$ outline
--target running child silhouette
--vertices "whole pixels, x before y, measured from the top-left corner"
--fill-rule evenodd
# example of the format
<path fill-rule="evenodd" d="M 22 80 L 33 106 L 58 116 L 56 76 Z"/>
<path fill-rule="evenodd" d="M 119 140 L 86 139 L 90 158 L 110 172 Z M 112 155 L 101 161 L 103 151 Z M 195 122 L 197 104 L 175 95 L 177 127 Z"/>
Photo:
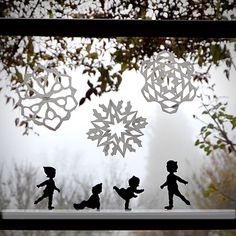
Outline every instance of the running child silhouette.
<path fill-rule="evenodd" d="M 99 184 L 95 185 L 92 189 L 92 194 L 88 200 L 86 201 L 81 201 L 83 202 L 76 204 L 75 202 L 73 205 L 76 210 L 80 210 L 86 208 L 84 207 L 100 210 L 100 200 L 99 195 L 102 191 L 102 183 Z"/>
<path fill-rule="evenodd" d="M 169 206 L 166 206 L 165 209 L 170 210 L 173 208 L 173 196 L 175 195 L 181 198 L 181 200 L 185 202 L 188 205 L 190 205 L 190 203 L 180 192 L 178 188 L 177 181 L 178 181 L 184 184 L 187 184 L 188 182 L 182 179 L 178 176 L 174 174 L 175 171 L 176 173 L 178 168 L 177 161 L 169 160 L 167 163 L 167 170 L 169 173 L 169 174 L 165 183 L 160 186 L 161 190 L 162 189 L 166 186 L 167 186 L 169 198 Z"/>
<path fill-rule="evenodd" d="M 34 204 L 38 204 L 38 202 L 39 202 L 45 198 L 49 197 L 48 198 L 48 209 L 51 210 L 55 208 L 52 205 L 53 196 L 54 190 L 57 190 L 59 192 L 61 191 L 57 188 L 53 179 L 55 177 L 56 173 L 56 169 L 52 167 L 43 167 L 45 173 L 49 179 L 37 185 L 38 189 L 40 187 L 46 186 L 46 187 L 43 192 L 43 195 L 37 199 L 34 203 Z"/>
<path fill-rule="evenodd" d="M 131 210 L 131 208 L 129 208 L 129 203 L 130 199 L 135 198 L 138 196 L 134 194 L 136 193 L 140 194 L 141 193 L 145 190 L 143 189 L 137 189 L 138 185 L 139 187 L 140 179 L 137 177 L 133 176 L 133 177 L 129 179 L 129 187 L 127 189 L 121 188 L 120 189 L 116 186 L 113 187 L 113 189 L 117 192 L 119 196 L 125 200 L 125 210 Z"/>

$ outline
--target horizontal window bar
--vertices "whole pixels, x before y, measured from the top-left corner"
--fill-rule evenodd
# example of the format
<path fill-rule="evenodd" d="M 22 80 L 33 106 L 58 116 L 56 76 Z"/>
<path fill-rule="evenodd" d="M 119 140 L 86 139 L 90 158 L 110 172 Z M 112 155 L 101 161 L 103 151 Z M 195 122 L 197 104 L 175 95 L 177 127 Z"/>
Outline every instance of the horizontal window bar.
<path fill-rule="evenodd" d="M 45 210 L 6 210 L 1 212 L 2 219 L 117 219 L 178 219 L 235 219 L 235 210 L 218 210 L 212 209 L 214 210 L 174 210 L 170 211 L 162 210 L 148 210 L 138 211 L 106 210 L 99 211 L 91 210 L 83 210 L 79 211 L 71 210 L 55 210 L 51 211 Z"/>
<path fill-rule="evenodd" d="M 162 210 L 142 211 L 116 211 L 112 210 L 106 211 L 94 211 L 57 210 L 50 211 L 46 210 L 6 210 L 1 212 L 0 229 L 5 230 L 84 230 L 165 230 L 170 229 L 175 230 L 180 229 L 184 230 L 195 229 L 236 229 L 235 210 L 178 210 L 166 211 Z"/>
<path fill-rule="evenodd" d="M 103 19 L 51 19 L 5 18 L 0 18 L 0 35 L 39 36 L 53 36 L 76 37 L 96 37 L 100 38 L 119 37 L 178 37 L 223 38 L 236 38 L 236 21 L 221 21 L 199 20 L 125 20 Z"/>

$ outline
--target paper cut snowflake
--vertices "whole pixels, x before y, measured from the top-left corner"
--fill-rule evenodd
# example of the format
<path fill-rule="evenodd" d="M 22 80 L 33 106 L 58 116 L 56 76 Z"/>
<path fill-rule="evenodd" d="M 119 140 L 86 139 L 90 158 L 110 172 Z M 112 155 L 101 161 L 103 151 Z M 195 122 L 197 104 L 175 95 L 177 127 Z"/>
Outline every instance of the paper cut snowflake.
<path fill-rule="evenodd" d="M 32 73 L 25 74 L 23 84 L 17 88 L 17 92 L 19 96 L 18 104 L 21 108 L 21 114 L 25 117 L 27 121 L 33 121 L 35 124 L 44 126 L 51 130 L 57 130 L 61 126 L 62 122 L 69 119 L 72 111 L 76 108 L 77 104 L 78 104 L 74 97 L 76 90 L 72 87 L 71 82 L 71 77 L 67 75 L 59 73 L 56 69 L 48 69 L 41 65 L 37 65 Z"/>
<path fill-rule="evenodd" d="M 111 155 L 116 155 L 117 151 L 120 152 L 123 157 L 125 156 L 126 150 L 128 150 L 133 153 L 135 150 L 131 144 L 136 144 L 141 148 L 141 141 L 138 139 L 144 134 L 140 131 L 147 125 L 146 119 L 141 117 L 137 117 L 137 111 L 131 111 L 132 107 L 129 101 L 124 109 L 122 109 L 123 100 L 118 102 L 117 106 L 110 100 L 108 107 L 104 105 L 99 105 L 102 109 L 104 114 L 103 115 L 99 113 L 94 108 L 93 112 L 96 119 L 90 123 L 92 123 L 94 127 L 88 131 L 88 139 L 97 140 L 97 146 L 104 146 L 103 152 L 108 155 L 109 150 L 112 149 Z"/>
<path fill-rule="evenodd" d="M 163 111 L 169 113 L 173 113 L 177 112 L 178 108 L 181 103 L 185 101 L 189 101 L 193 100 L 196 94 L 196 88 L 191 84 L 191 79 L 193 72 L 193 66 L 188 62 L 180 62 L 172 52 L 162 51 L 154 58 L 152 60 L 144 61 L 141 67 L 141 72 L 144 77 L 146 81 L 144 86 L 141 91 L 143 95 L 148 102 L 154 101 L 159 102 Z"/>

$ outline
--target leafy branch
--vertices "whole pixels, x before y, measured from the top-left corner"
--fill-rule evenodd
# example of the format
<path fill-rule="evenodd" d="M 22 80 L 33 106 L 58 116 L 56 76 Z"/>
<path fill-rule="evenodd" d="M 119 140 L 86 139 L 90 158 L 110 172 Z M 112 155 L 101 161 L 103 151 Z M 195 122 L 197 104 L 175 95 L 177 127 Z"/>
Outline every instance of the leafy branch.
<path fill-rule="evenodd" d="M 204 124 L 200 131 L 199 137 L 194 144 L 201 149 L 208 155 L 215 150 L 223 150 L 229 153 L 233 152 L 236 153 L 236 143 L 234 143 L 230 135 L 236 128 L 236 116 L 226 113 L 226 109 L 228 104 L 227 102 L 224 103 L 219 101 L 219 99 L 214 95 L 214 100 L 209 103 L 203 103 L 203 109 L 202 116 L 211 121 L 209 122 L 201 119 L 195 115 L 193 117 L 200 121 Z"/>
<path fill-rule="evenodd" d="M 119 87 L 122 82 L 122 76 L 125 71 L 133 70 L 137 71 L 143 60 L 164 49 L 171 51 L 176 54 L 178 58 L 183 58 L 199 65 L 201 69 L 207 67 L 206 73 L 197 71 L 194 75 L 194 80 L 208 82 L 209 77 L 208 73 L 211 66 L 217 66 L 221 63 L 227 66 L 224 72 L 227 78 L 229 78 L 231 68 L 235 67 L 232 54 L 228 47 L 228 43 L 233 44 L 236 51 L 236 43 L 235 39 L 217 39 L 185 38 L 148 38 L 122 37 L 110 39 L 92 38 L 94 39 L 84 38 L 46 37 L 27 36 L 23 37 L 9 36 L 0 36 L 0 75 L 4 84 L 0 84 L 0 89 L 4 95 L 7 93 L 7 102 L 12 101 L 9 97 L 14 98 L 16 87 L 21 85 L 24 76 L 23 71 L 27 68 L 33 70 L 35 64 L 46 64 L 48 68 L 62 67 L 66 67 L 73 70 L 79 67 L 83 69 L 83 74 L 97 78 L 92 87 L 90 85 L 84 97 L 80 98 L 80 106 L 89 100 L 91 95 L 100 96 L 104 93 L 112 91 L 118 91 Z M 96 0 L 89 3 L 85 0 L 57 0 L 45 1 L 33 0 L 21 1 L 18 0 L 14 1 L 0 1 L 0 17 L 16 17 L 23 18 L 27 17 L 48 18 L 61 18 L 92 19 L 97 18 L 130 19 L 151 19 L 155 20 L 168 19 L 176 20 L 177 19 L 190 20 L 194 19 L 207 20 L 222 19 L 226 20 L 235 19 L 235 13 L 231 14 L 236 8 L 234 2 L 231 3 L 219 1 L 216 2 L 212 0 L 199 3 L 195 1 L 188 0 L 186 4 L 179 0 L 172 2 L 161 0 L 157 3 L 153 0 L 149 1 L 144 0 L 136 1 L 120 1 Z M 16 110 L 16 104 L 12 105 Z M 5 87 L 9 88 L 9 92 Z"/>

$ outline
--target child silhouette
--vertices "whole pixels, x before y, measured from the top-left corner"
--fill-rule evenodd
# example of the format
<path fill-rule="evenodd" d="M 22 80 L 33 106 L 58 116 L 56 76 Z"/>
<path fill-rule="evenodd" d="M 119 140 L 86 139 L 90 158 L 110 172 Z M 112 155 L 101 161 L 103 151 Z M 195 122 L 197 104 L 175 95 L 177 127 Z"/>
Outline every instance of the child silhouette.
<path fill-rule="evenodd" d="M 122 188 L 120 189 L 116 186 L 113 187 L 113 189 L 117 192 L 119 196 L 125 200 L 125 210 L 131 210 L 131 208 L 129 208 L 129 203 L 130 199 L 135 198 L 138 196 L 133 193 L 138 193 L 138 194 L 143 192 L 145 190 L 143 189 L 137 189 L 138 185 L 139 187 L 140 179 L 137 177 L 133 176 L 133 177 L 129 179 L 129 187 L 126 189 Z"/>
<path fill-rule="evenodd" d="M 56 173 L 56 169 L 52 167 L 43 167 L 45 173 L 49 179 L 45 181 L 38 185 L 37 186 L 38 188 L 46 185 L 46 188 L 45 188 L 42 196 L 37 199 L 34 203 L 35 204 L 36 204 L 45 198 L 49 197 L 48 198 L 48 209 L 51 210 L 55 208 L 52 205 L 53 196 L 54 190 L 57 190 L 59 192 L 61 191 L 57 188 L 53 179 L 55 177 Z"/>
<path fill-rule="evenodd" d="M 175 171 L 176 173 L 178 168 L 177 161 L 169 160 L 167 163 L 167 170 L 169 173 L 169 174 L 165 183 L 160 186 L 161 189 L 163 189 L 166 185 L 168 189 L 169 201 L 169 206 L 166 206 L 165 209 L 170 210 L 173 208 L 173 196 L 175 195 L 181 198 L 181 200 L 185 202 L 188 205 L 190 205 L 190 203 L 180 192 L 178 188 L 177 181 L 178 181 L 184 184 L 187 184 L 188 182 L 182 179 L 178 176 L 174 174 Z"/>
<path fill-rule="evenodd" d="M 100 210 L 100 200 L 99 195 L 102 191 L 102 183 L 95 185 L 92 189 L 92 194 L 88 200 L 86 201 L 82 201 L 82 202 L 78 204 L 74 203 L 73 205 L 76 210 L 80 210 L 85 208 L 85 207 Z"/>

